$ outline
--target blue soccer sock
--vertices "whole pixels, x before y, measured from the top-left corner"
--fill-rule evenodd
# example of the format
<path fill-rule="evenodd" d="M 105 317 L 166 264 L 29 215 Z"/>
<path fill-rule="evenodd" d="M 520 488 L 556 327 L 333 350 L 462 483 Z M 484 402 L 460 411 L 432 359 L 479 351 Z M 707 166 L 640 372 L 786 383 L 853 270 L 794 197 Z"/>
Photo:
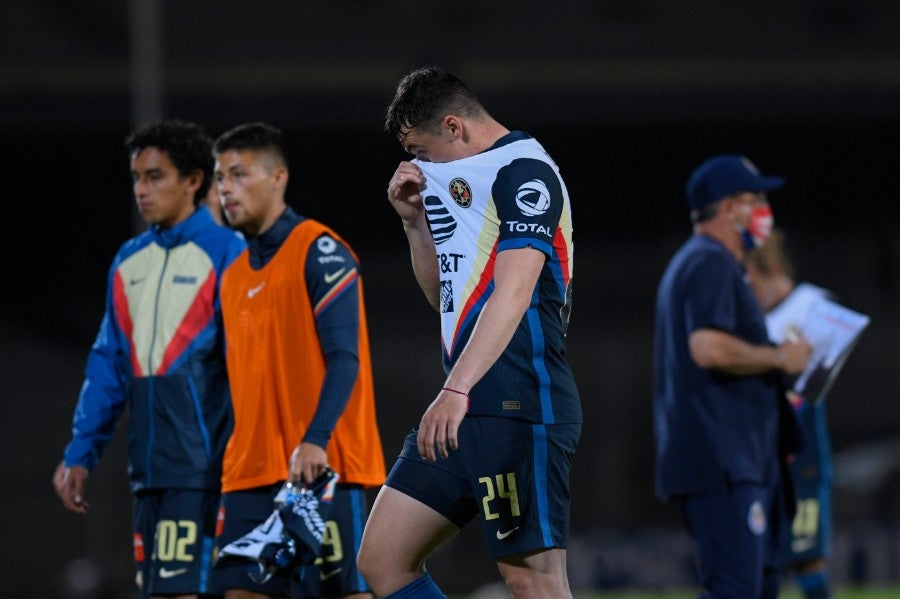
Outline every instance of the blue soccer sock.
<path fill-rule="evenodd" d="M 798 574 L 796 577 L 797 584 L 802 590 L 806 599 L 829 599 L 831 595 L 829 587 L 829 573 L 825 570 L 819 571 L 807 574 Z"/>
<path fill-rule="evenodd" d="M 434 582 L 429 573 L 425 574 L 399 590 L 388 596 L 383 599 L 447 599 Z"/>

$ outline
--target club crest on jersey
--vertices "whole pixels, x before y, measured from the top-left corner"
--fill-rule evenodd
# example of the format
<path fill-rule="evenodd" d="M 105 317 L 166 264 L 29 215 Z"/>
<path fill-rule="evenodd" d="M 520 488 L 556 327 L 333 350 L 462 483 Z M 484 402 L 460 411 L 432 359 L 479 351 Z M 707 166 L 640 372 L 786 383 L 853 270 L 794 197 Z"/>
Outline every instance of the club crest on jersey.
<path fill-rule="evenodd" d="M 516 204 L 523 215 L 532 217 L 542 215 L 549 209 L 551 203 L 550 196 L 550 192 L 544 182 L 538 179 L 534 179 L 524 183 L 518 188 L 515 198 Z"/>
<path fill-rule="evenodd" d="M 748 527 L 753 534 L 758 536 L 765 533 L 767 526 L 767 521 L 765 511 L 760 501 L 757 500 L 753 502 L 748 512 Z"/>
<path fill-rule="evenodd" d="M 449 185 L 449 192 L 453 200 L 462 208 L 467 208 L 471 205 L 472 199 L 472 192 L 468 183 L 463 178 L 454 178 Z"/>

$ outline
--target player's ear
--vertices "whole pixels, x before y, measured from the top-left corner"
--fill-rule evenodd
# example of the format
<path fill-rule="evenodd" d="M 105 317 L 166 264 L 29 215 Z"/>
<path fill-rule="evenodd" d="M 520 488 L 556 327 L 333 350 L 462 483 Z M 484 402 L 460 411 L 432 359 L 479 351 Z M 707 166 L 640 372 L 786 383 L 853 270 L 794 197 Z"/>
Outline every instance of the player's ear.
<path fill-rule="evenodd" d="M 453 137 L 456 140 L 463 139 L 465 128 L 462 119 L 455 115 L 451 114 L 444 117 L 441 122 L 443 128 L 445 128 Z"/>
<path fill-rule="evenodd" d="M 193 197 L 194 196 L 203 183 L 204 177 L 204 172 L 200 169 L 196 169 L 187 177 L 188 189 Z"/>
<path fill-rule="evenodd" d="M 740 216 L 739 214 L 741 206 L 741 201 L 735 196 L 727 196 L 719 201 L 719 206 L 718 211 L 723 212 L 728 216 L 731 221 L 733 216 L 736 218 Z"/>
<path fill-rule="evenodd" d="M 273 186 L 277 187 L 281 189 L 285 189 L 287 185 L 289 174 L 288 169 L 282 166 L 280 166 L 273 169 L 271 176 L 272 176 L 272 180 Z"/>

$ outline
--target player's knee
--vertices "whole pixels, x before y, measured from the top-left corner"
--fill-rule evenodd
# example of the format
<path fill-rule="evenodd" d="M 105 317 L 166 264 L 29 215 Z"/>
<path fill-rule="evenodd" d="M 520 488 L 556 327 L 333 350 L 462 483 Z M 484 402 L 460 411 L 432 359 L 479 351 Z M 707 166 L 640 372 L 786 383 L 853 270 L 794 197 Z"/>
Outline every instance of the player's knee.
<path fill-rule="evenodd" d="M 367 582 L 375 588 L 379 588 L 382 580 L 388 570 L 388 562 L 386 552 L 380 551 L 368 544 L 363 543 L 359 550 L 356 559 L 358 568 L 360 573 Z"/>
<path fill-rule="evenodd" d="M 424 563 L 417 565 L 407 561 L 401 553 L 394 551 L 389 547 L 368 543 L 364 540 L 357 555 L 356 562 L 360 573 L 378 597 L 388 594 L 413 582 L 425 573 Z"/>
<path fill-rule="evenodd" d="M 571 595 L 565 573 L 553 571 L 541 571 L 533 569 L 515 568 L 504 571 L 504 579 L 510 592 L 515 599 L 568 599 Z"/>
<path fill-rule="evenodd" d="M 372 559 L 372 552 L 369 551 L 366 545 L 362 545 L 356 557 L 357 566 L 364 579 L 371 584 L 373 579 L 377 573 L 377 568 Z"/>
<path fill-rule="evenodd" d="M 360 574 L 377 596 L 382 596 L 394 590 L 392 586 L 397 586 L 392 581 L 392 577 L 389 573 L 388 567 L 389 563 L 380 552 L 367 548 L 364 544 L 357 555 L 357 565 Z"/>
<path fill-rule="evenodd" d="M 552 594 L 551 590 L 554 585 L 548 580 L 543 580 L 541 576 L 534 572 L 524 571 L 517 571 L 508 574 L 505 578 L 506 585 L 514 598 L 519 599 L 543 598 L 556 597 L 556 594 Z"/>

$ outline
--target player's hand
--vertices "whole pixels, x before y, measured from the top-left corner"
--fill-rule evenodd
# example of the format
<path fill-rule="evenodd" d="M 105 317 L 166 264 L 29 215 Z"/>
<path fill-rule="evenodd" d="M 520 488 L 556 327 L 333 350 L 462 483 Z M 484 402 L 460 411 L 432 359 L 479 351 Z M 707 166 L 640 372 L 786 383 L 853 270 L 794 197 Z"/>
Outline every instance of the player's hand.
<path fill-rule="evenodd" d="M 82 515 L 87 513 L 89 505 L 84 496 L 85 484 L 89 474 L 87 469 L 81 466 L 67 467 L 64 462 L 60 462 L 56 469 L 52 478 L 53 485 L 65 508 L 71 511 Z"/>
<path fill-rule="evenodd" d="M 781 367 L 784 372 L 790 375 L 798 375 L 804 371 L 808 363 L 812 351 L 812 347 L 804 337 L 798 335 L 790 340 L 783 343 L 778 346 L 779 350 L 783 352 L 784 362 Z"/>
<path fill-rule="evenodd" d="M 289 481 L 295 484 L 304 482 L 308 484 L 312 483 L 317 477 L 324 473 L 328 465 L 326 450 L 312 443 L 301 442 L 294 450 L 290 459 L 289 470 Z"/>
<path fill-rule="evenodd" d="M 423 203 L 420 191 L 424 186 L 425 180 L 422 171 L 414 163 L 407 161 L 402 161 L 389 181 L 387 192 L 388 199 L 393 207 L 405 224 L 413 224 L 417 222 L 423 213 Z"/>
<path fill-rule="evenodd" d="M 458 428 L 463 419 L 468 408 L 468 397 L 459 393 L 442 390 L 428 408 L 420 421 L 417 438 L 418 449 L 420 456 L 432 462 L 436 461 L 438 455 L 445 458 L 449 456 L 449 451 L 458 449 Z"/>

